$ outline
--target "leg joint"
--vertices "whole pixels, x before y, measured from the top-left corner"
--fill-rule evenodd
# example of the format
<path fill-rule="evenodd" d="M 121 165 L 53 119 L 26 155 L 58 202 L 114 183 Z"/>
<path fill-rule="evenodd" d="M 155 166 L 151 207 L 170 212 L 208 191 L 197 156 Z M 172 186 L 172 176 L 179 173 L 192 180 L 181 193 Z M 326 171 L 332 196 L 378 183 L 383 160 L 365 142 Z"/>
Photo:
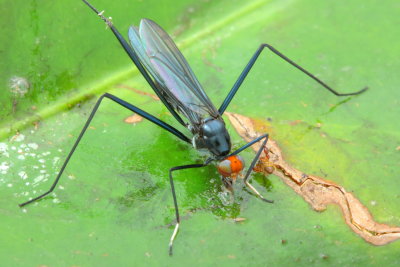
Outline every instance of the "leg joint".
<path fill-rule="evenodd" d="M 267 48 L 274 49 L 271 45 L 266 43 L 262 43 L 260 46 L 260 48 L 269 47 Z"/>

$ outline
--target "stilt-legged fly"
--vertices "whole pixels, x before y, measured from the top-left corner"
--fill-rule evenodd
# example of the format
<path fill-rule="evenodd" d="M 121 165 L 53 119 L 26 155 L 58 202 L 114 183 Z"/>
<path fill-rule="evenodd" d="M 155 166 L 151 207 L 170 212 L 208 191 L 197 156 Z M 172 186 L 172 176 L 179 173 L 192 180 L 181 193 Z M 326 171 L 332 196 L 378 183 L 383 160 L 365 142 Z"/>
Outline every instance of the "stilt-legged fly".
<path fill-rule="evenodd" d="M 201 164 L 191 164 L 173 167 L 169 171 L 169 175 L 176 216 L 176 224 L 169 245 L 169 252 L 172 256 L 172 246 L 180 225 L 180 219 L 172 175 L 174 171 L 192 168 L 198 168 L 206 166 L 214 161 L 220 162 L 219 167 L 222 173 L 229 175 L 239 171 L 243 168 L 244 162 L 238 154 L 245 149 L 258 142 L 262 141 L 262 145 L 244 176 L 244 183 L 251 190 L 263 201 L 272 203 L 273 201 L 265 199 L 248 181 L 250 175 L 259 158 L 268 139 L 268 133 L 258 137 L 235 151 L 231 153 L 231 141 L 222 116 L 262 51 L 266 48 L 317 82 L 332 93 L 338 96 L 358 95 L 368 89 L 366 88 L 356 92 L 340 94 L 319 79 L 268 44 L 261 44 L 244 69 L 218 110 L 210 100 L 195 76 L 187 62 L 169 35 L 158 25 L 150 19 L 142 19 L 139 27 L 131 26 L 128 33 L 130 44 L 125 40 L 109 19 L 103 16 L 103 12 L 99 11 L 85 0 L 81 0 L 90 8 L 106 23 L 131 59 L 151 87 L 169 111 L 181 125 L 190 131 L 191 137 L 187 136 L 177 129 L 137 107 L 113 95 L 106 93 L 99 98 L 51 187 L 47 192 L 20 205 L 21 207 L 40 199 L 52 192 L 57 184 L 64 170 L 95 114 L 103 99 L 107 98 L 143 117 L 166 130 L 185 142 L 192 144 L 195 149 L 206 149 L 209 153 L 210 157 Z"/>

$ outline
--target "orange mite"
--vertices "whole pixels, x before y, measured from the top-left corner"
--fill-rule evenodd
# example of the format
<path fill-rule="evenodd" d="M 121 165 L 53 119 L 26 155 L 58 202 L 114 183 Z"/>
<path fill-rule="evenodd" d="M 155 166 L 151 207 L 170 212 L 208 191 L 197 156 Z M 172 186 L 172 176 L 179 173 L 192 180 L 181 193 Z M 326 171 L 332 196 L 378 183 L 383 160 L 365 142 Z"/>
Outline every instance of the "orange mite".
<path fill-rule="evenodd" d="M 217 167 L 218 171 L 222 176 L 227 177 L 232 177 L 236 178 L 236 177 L 243 169 L 245 165 L 244 159 L 240 156 L 238 155 L 234 155 L 226 158 L 218 163 Z"/>

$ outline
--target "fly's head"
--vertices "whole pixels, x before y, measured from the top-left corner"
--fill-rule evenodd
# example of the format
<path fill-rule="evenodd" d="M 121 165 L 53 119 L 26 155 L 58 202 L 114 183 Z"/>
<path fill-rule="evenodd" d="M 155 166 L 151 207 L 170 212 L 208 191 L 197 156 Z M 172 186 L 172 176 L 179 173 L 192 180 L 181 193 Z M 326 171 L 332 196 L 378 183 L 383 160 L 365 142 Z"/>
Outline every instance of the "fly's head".
<path fill-rule="evenodd" d="M 226 129 L 224 121 L 221 119 L 208 118 L 204 122 L 200 127 L 200 131 L 194 138 L 194 144 L 196 148 L 202 148 L 206 149 L 212 153 L 212 154 L 218 158 L 224 157 L 224 156 L 228 155 L 231 149 L 231 143 L 229 134 Z"/>

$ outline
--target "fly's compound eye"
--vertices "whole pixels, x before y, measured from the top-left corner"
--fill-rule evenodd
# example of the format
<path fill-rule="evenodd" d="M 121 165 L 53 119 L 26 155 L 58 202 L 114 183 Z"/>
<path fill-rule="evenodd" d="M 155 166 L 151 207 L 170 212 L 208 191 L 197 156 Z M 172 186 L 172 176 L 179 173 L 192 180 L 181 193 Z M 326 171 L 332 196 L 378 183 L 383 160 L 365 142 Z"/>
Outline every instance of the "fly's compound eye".
<path fill-rule="evenodd" d="M 243 169 L 245 165 L 244 160 L 241 156 L 237 155 L 233 155 L 226 158 L 218 163 L 217 166 L 218 171 L 222 176 L 227 177 L 236 177 Z"/>

